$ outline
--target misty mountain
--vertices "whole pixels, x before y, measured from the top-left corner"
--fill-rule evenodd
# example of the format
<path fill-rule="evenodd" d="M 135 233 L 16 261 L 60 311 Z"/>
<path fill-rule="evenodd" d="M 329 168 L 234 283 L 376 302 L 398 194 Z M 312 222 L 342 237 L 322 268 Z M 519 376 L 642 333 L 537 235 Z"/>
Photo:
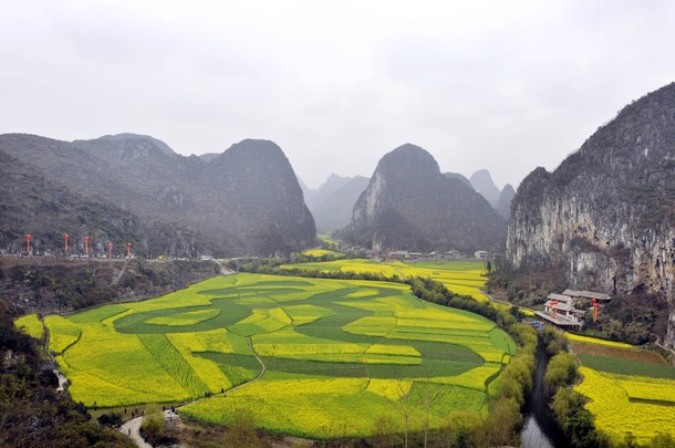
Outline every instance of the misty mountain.
<path fill-rule="evenodd" d="M 385 155 L 379 162 L 366 190 L 362 193 L 354 207 L 351 224 L 340 233 L 347 240 L 353 243 L 378 250 L 401 249 L 424 251 L 457 249 L 465 251 L 497 249 L 504 243 L 506 223 L 483 197 L 459 179 L 447 177 L 441 173 L 436 160 L 425 150 L 412 144 L 406 144 Z"/>
<path fill-rule="evenodd" d="M 217 153 L 206 153 L 198 156 L 200 159 L 208 163 L 214 160 L 219 154 Z"/>
<path fill-rule="evenodd" d="M 305 200 L 305 204 L 306 203 L 306 199 L 308 194 L 311 190 L 303 180 L 298 176 L 296 176 L 298 183 L 300 186 L 303 193 L 303 196 Z"/>
<path fill-rule="evenodd" d="M 446 177 L 451 178 L 457 179 L 461 181 L 473 189 L 473 186 L 468 178 L 460 173 L 446 172 L 447 173 L 443 173 Z"/>
<path fill-rule="evenodd" d="M 469 179 L 473 189 L 479 193 L 494 207 L 496 207 L 500 195 L 500 191 L 493 181 L 490 172 L 485 169 L 474 172 Z"/>
<path fill-rule="evenodd" d="M 326 180 L 322 185 L 315 189 L 311 189 L 305 186 L 307 189 L 305 192 L 305 201 L 309 209 L 311 210 L 322 204 L 327 198 L 337 190 L 348 183 L 353 178 L 339 176 L 333 173 Z"/>
<path fill-rule="evenodd" d="M 316 222 L 317 231 L 329 233 L 348 225 L 351 219 L 353 208 L 359 197 L 368 185 L 369 179 L 362 176 L 355 176 L 334 191 L 319 204 L 310 209 Z"/>
<path fill-rule="evenodd" d="M 266 254 L 303 248 L 313 243 L 315 232 L 313 219 L 302 199 L 302 193 L 290 164 L 280 148 L 272 142 L 259 140 L 244 140 L 207 162 L 196 156 L 185 157 L 175 153 L 162 142 L 151 137 L 128 134 L 107 136 L 92 140 L 80 140 L 69 143 L 31 135 L 8 134 L 0 136 L 0 149 L 48 180 L 93 201 L 117 208 L 138 218 L 141 229 L 157 229 L 152 233 L 169 251 L 176 242 L 162 240 L 175 237 L 177 229 L 184 229 L 180 234 L 181 238 L 188 236 L 192 242 L 208 241 L 206 252 L 219 255 Z M 13 194 L 11 189 L 2 194 Z"/>
<path fill-rule="evenodd" d="M 501 216 L 508 221 L 510 215 L 510 211 L 511 203 L 516 193 L 514 189 L 511 184 L 507 184 L 503 189 L 500 194 L 498 201 L 495 208 L 500 215 Z"/>

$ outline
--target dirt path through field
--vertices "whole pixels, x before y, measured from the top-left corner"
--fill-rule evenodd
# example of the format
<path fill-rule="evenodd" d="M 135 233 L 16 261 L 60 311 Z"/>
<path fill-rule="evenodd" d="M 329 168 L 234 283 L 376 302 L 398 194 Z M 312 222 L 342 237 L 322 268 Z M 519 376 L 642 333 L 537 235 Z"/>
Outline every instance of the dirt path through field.
<path fill-rule="evenodd" d="M 266 367 L 262 360 L 254 349 L 251 337 L 249 336 L 247 339 L 248 346 L 254 356 L 260 365 L 261 369 L 257 377 L 251 380 L 238 385 L 226 391 L 220 395 L 226 396 L 226 395 L 251 384 L 261 379 L 263 375 L 264 375 L 266 371 Z"/>
<path fill-rule="evenodd" d="M 119 431 L 129 438 L 135 443 L 137 447 L 142 448 L 152 448 L 152 446 L 144 441 L 140 434 L 140 428 L 142 423 L 143 417 L 136 417 L 124 423 L 119 429 Z"/>
<path fill-rule="evenodd" d="M 119 429 L 120 432 L 131 439 L 135 443 L 138 448 L 154 448 L 144 440 L 140 433 L 140 430 L 143 418 L 142 416 L 126 421 Z M 180 417 L 169 409 L 166 409 L 164 413 L 165 420 L 173 420 Z"/>
<path fill-rule="evenodd" d="M 216 394 L 206 397 L 201 397 L 184 404 L 176 407 L 176 409 L 204 400 L 214 397 L 219 396 L 226 396 L 231 393 L 235 391 L 251 384 L 261 379 L 266 372 L 266 367 L 264 363 L 255 350 L 250 335 L 247 339 L 247 343 L 250 350 L 253 355 L 259 364 L 261 368 L 259 374 L 255 378 L 240 384 L 231 388 L 227 390 L 222 393 Z"/>

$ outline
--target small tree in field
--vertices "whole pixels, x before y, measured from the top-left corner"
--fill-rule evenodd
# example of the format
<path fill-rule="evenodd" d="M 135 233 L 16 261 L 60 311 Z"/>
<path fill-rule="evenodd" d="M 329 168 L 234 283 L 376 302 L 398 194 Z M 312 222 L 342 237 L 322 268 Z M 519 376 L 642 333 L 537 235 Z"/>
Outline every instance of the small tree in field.
<path fill-rule="evenodd" d="M 253 416 L 248 409 L 235 409 L 233 419 L 227 427 L 227 431 L 223 438 L 224 446 L 228 447 L 251 448 L 264 448 L 265 444 L 258 434 L 256 430 Z"/>
<path fill-rule="evenodd" d="M 411 395 L 412 387 L 409 387 L 404 381 L 400 381 L 397 388 L 399 393 L 399 400 L 395 402 L 395 406 L 396 410 L 400 413 L 403 418 L 404 426 L 404 447 L 407 448 L 408 446 L 408 429 L 410 414 L 409 404 L 409 400 Z"/>
<path fill-rule="evenodd" d="M 425 383 L 422 387 L 423 402 L 425 414 L 424 427 L 424 448 L 427 448 L 428 444 L 429 432 L 429 417 L 431 409 L 434 404 L 438 399 L 439 395 L 439 391 L 433 391 L 430 387 L 429 383 Z"/>
<path fill-rule="evenodd" d="M 398 429 L 395 419 L 388 415 L 382 415 L 373 423 L 373 435 L 372 440 L 374 448 L 393 448 L 399 445 L 401 441 L 397 435 Z"/>
<path fill-rule="evenodd" d="M 158 439 L 161 436 L 164 429 L 164 414 L 161 408 L 156 404 L 151 404 L 146 407 L 141 426 L 141 430 L 147 439 L 154 440 Z"/>

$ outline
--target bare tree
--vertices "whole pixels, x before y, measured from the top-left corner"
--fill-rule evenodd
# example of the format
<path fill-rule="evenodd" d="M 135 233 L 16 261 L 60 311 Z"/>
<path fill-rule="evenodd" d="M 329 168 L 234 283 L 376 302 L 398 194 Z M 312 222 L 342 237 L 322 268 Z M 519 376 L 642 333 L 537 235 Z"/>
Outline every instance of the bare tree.
<path fill-rule="evenodd" d="M 422 392 L 423 404 L 425 413 L 424 430 L 424 448 L 427 448 L 428 444 L 429 426 L 429 416 L 431 408 L 438 399 L 439 395 L 439 390 L 434 391 L 430 389 L 429 383 L 425 382 L 423 386 Z"/>
<path fill-rule="evenodd" d="M 399 399 L 397 403 L 397 410 L 402 416 L 404 420 L 404 447 L 407 448 L 408 446 L 408 426 L 410 414 L 409 407 L 409 399 L 412 391 L 412 387 L 406 387 L 406 384 L 402 381 L 398 383 Z"/>
<path fill-rule="evenodd" d="M 398 427 L 394 418 L 389 415 L 382 415 L 374 422 L 373 429 L 373 435 L 372 439 L 374 448 L 393 448 L 400 444 L 400 439 L 397 435 Z"/>

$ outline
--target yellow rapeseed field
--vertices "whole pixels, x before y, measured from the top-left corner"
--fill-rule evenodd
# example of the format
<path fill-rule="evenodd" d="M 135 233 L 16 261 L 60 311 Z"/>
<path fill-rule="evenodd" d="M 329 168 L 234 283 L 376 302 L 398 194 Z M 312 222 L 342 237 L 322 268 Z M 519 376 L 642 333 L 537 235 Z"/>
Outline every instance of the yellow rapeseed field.
<path fill-rule="evenodd" d="M 587 336 L 579 335 L 570 333 L 566 333 L 566 337 L 571 341 L 600 345 L 611 347 L 624 348 L 630 349 L 634 347 L 629 344 L 619 342 L 606 340 Z"/>
<path fill-rule="evenodd" d="M 206 421 L 227 425 L 237 408 L 249 408 L 257 425 L 277 432 L 319 438 L 371 435 L 375 419 L 381 415 L 400 416 L 401 400 L 410 398 L 411 430 L 420 430 L 425 412 L 421 397 L 431 388 L 439 401 L 429 416 L 431 428 L 440 426 L 454 409 L 486 412 L 488 386 L 516 349 L 515 344 L 495 323 L 475 314 L 422 301 L 412 295 L 409 286 L 396 283 L 320 279 L 252 274 L 237 274 L 207 280 L 180 291 L 143 302 L 108 305 L 67 317 L 49 316 L 44 320 L 50 334 L 49 346 L 64 374 L 69 378 L 71 396 L 86 405 L 99 407 L 128 406 L 146 403 L 178 403 L 215 395 L 180 408 L 183 414 Z"/>
<path fill-rule="evenodd" d="M 635 395 L 650 396 L 652 392 L 646 392 L 639 390 L 646 387 L 645 377 L 637 377 L 635 382 L 631 379 L 624 376 L 599 371 L 582 366 L 579 370 L 584 380 L 574 389 L 591 399 L 585 406 L 595 417 L 596 427 L 610 436 L 614 441 L 619 442 L 623 441 L 627 431 L 631 431 L 640 443 L 646 443 L 659 431 L 669 431 L 675 438 L 675 404 L 658 404 L 650 402 L 631 401 L 631 392 Z M 675 382 L 659 379 L 658 382 L 668 386 L 658 389 L 662 391 L 675 389 Z M 667 396 L 672 398 L 673 392 L 667 392 Z"/>
<path fill-rule="evenodd" d="M 482 291 L 485 287 L 487 281 L 485 263 L 475 261 L 455 261 L 428 263 L 406 263 L 399 261 L 387 261 L 379 262 L 375 260 L 363 259 L 348 259 L 323 262 L 300 263 L 289 265 L 282 265 L 280 269 L 299 269 L 316 270 L 328 272 L 333 271 L 361 273 L 375 273 L 390 277 L 396 275 L 400 278 L 420 277 L 433 279 L 442 283 L 451 291 L 457 294 L 470 296 L 479 301 L 489 300 Z"/>
<path fill-rule="evenodd" d="M 42 339 L 44 332 L 44 327 L 37 314 L 29 314 L 16 319 L 14 323 L 16 328 L 20 329 L 30 336 L 36 339 Z"/>

